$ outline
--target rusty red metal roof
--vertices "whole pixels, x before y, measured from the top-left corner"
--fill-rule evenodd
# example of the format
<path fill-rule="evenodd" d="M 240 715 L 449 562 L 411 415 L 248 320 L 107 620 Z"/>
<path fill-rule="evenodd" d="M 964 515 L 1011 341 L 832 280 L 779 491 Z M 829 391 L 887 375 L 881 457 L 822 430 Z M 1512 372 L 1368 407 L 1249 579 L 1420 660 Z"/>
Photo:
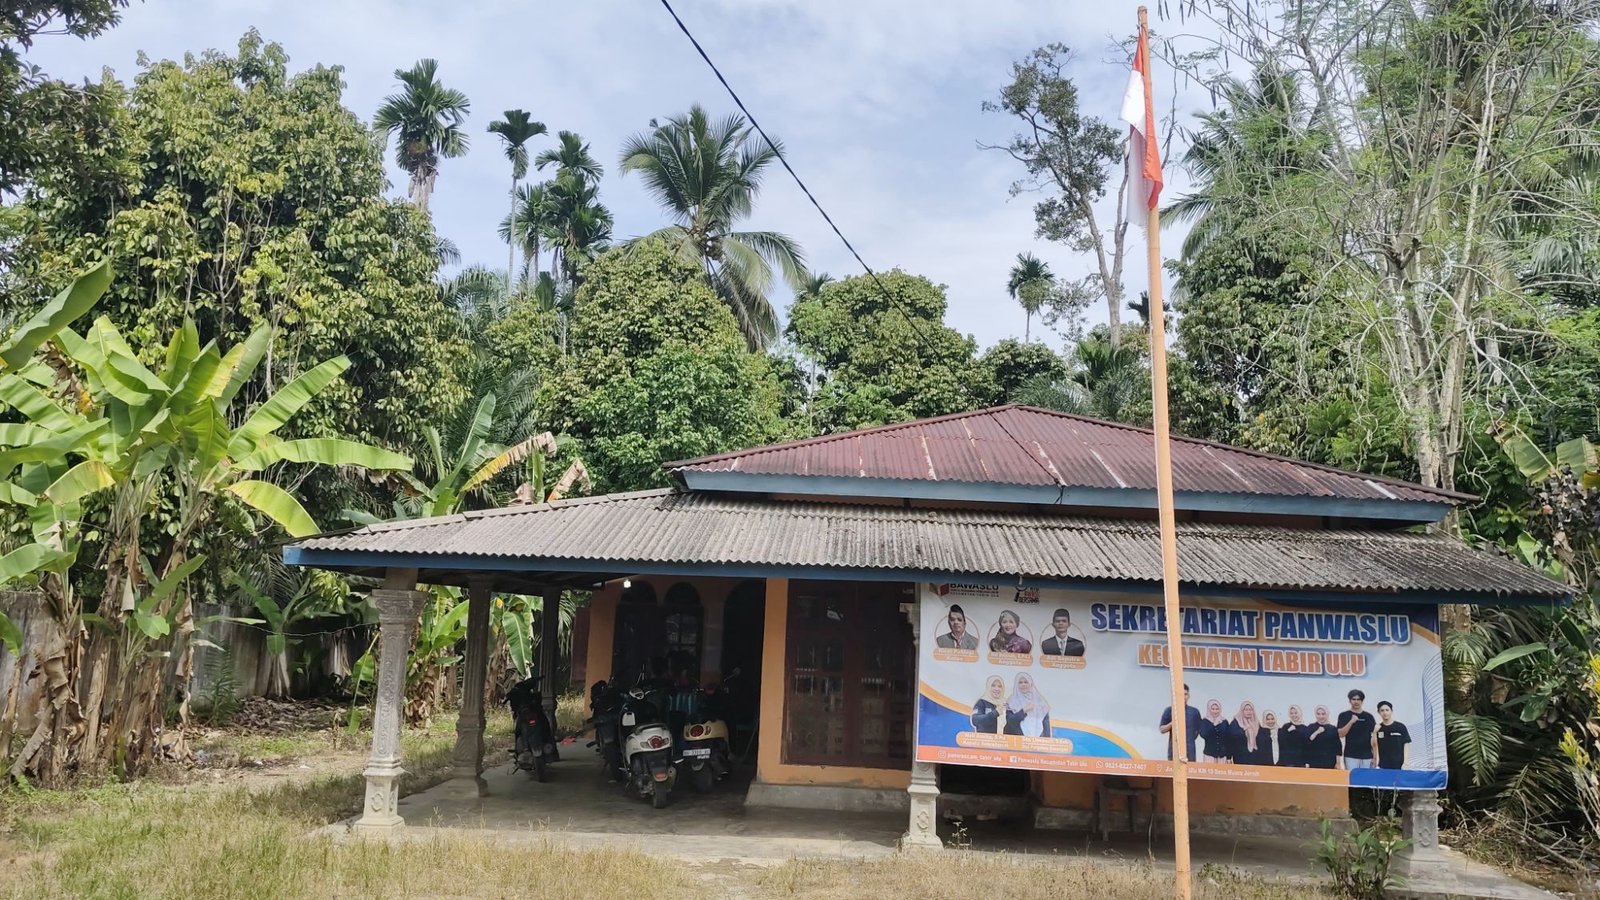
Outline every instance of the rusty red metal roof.
<path fill-rule="evenodd" d="M 789 485 L 804 484 L 804 479 L 876 479 L 905 482 L 1016 486 L 1154 492 L 1157 483 L 1152 430 L 1020 405 L 1007 406 L 920 420 L 669 463 L 666 467 L 697 489 L 715 490 L 718 474 L 737 473 L 747 476 L 789 476 Z M 1174 490 L 1180 494 L 1223 494 L 1453 505 L 1477 499 L 1471 495 L 1437 489 L 1389 478 L 1346 471 L 1280 456 L 1190 438 L 1174 437 L 1172 444 Z"/>

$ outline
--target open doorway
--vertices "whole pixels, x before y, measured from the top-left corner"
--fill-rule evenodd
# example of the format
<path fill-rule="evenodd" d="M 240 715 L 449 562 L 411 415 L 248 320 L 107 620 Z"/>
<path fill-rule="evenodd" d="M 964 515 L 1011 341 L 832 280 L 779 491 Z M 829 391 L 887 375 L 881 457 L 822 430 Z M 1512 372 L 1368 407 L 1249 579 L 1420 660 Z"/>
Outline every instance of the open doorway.
<path fill-rule="evenodd" d="M 760 691 L 765 628 L 766 584 L 760 580 L 749 580 L 738 584 L 729 595 L 724 605 L 722 664 L 723 682 L 728 693 L 734 752 L 746 757 L 757 739 L 756 726 L 759 721 Z"/>

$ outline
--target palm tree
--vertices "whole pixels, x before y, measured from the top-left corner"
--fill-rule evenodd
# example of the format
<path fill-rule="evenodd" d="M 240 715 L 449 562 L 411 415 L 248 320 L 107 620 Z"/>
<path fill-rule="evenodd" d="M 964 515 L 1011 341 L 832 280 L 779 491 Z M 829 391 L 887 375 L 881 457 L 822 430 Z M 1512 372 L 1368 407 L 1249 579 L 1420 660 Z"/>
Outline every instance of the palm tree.
<path fill-rule="evenodd" d="M 535 160 L 536 167 L 542 171 L 549 165 L 556 165 L 556 175 L 575 173 L 592 182 L 598 182 L 603 175 L 603 169 L 590 153 L 589 146 L 577 133 L 564 130 L 558 133 L 558 147 L 541 152 Z"/>
<path fill-rule="evenodd" d="M 547 127 L 541 122 L 533 121 L 527 111 L 519 109 L 505 111 L 505 118 L 491 123 L 488 128 L 489 133 L 498 134 L 502 139 L 506 156 L 512 165 L 512 217 L 515 217 L 518 201 L 517 194 L 518 182 L 527 174 L 529 159 L 526 143 L 532 138 L 547 133 Z M 511 273 L 514 266 L 516 242 L 506 237 L 508 245 L 508 278 L 514 277 Z"/>
<path fill-rule="evenodd" d="M 552 251 L 551 272 L 559 271 L 566 284 L 574 286 L 580 282 L 579 263 L 594 256 L 610 244 L 614 219 L 608 209 L 597 201 L 598 187 L 576 172 L 568 172 L 545 184 L 548 201 L 548 234 Z"/>
<path fill-rule="evenodd" d="M 404 88 L 401 92 L 387 97 L 377 111 L 374 121 L 375 127 L 396 139 L 396 160 L 398 165 L 410 174 L 410 197 L 425 212 L 437 177 L 439 160 L 463 156 L 468 148 L 468 139 L 462 127 L 469 112 L 470 102 L 462 92 L 444 87 L 437 79 L 437 60 L 421 59 L 409 70 L 396 70 L 395 75 Z"/>
<path fill-rule="evenodd" d="M 1054 276 L 1047 264 L 1030 253 L 1019 253 L 1017 263 L 1011 270 L 1007 287 L 1008 294 L 1020 303 L 1025 312 L 1025 343 L 1031 339 L 1031 319 L 1044 305 L 1054 284 Z"/>
<path fill-rule="evenodd" d="M 1044 376 L 1027 381 L 1018 392 L 1018 401 L 1027 404 L 1110 421 L 1130 422 L 1139 409 L 1140 401 L 1148 398 L 1149 376 L 1140 350 L 1125 344 L 1113 345 L 1103 336 L 1095 334 L 1078 342 L 1073 351 L 1071 370 L 1065 380 Z"/>
<path fill-rule="evenodd" d="M 735 224 L 750 215 L 763 170 L 777 158 L 778 145 L 761 146 L 751 140 L 753 128 L 737 113 L 715 121 L 697 104 L 687 111 L 626 140 L 621 158 L 623 172 L 640 172 L 648 189 L 673 216 L 676 222 L 649 235 L 667 240 L 682 257 L 700 262 L 708 280 L 732 311 L 751 348 L 761 349 L 777 335 L 778 319 L 769 299 L 775 264 L 793 288 L 801 289 L 807 274 L 802 251 L 791 238 L 773 231 L 734 231 Z"/>
<path fill-rule="evenodd" d="M 512 210 L 502 222 L 498 231 L 500 237 L 514 247 L 521 247 L 524 255 L 524 279 L 534 278 L 539 270 L 539 257 L 546 235 L 552 225 L 551 212 L 551 200 L 547 183 L 520 186 L 514 193 Z"/>
<path fill-rule="evenodd" d="M 1129 302 L 1126 307 L 1135 313 L 1145 331 L 1149 330 L 1151 321 L 1150 317 L 1151 311 L 1149 291 L 1142 291 L 1138 300 Z M 1171 304 L 1164 299 L 1162 305 L 1164 323 L 1167 323 L 1172 309 Z"/>
<path fill-rule="evenodd" d="M 835 280 L 829 273 L 811 273 L 796 290 L 797 297 L 807 298 L 819 295 L 824 287 Z"/>

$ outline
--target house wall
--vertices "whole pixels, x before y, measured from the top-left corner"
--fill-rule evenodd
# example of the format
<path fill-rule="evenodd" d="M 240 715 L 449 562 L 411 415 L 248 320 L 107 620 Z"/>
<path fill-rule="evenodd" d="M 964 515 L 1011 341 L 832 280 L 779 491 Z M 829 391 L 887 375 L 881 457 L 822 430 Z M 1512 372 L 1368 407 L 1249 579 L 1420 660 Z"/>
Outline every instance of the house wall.
<path fill-rule="evenodd" d="M 783 759 L 784 702 L 788 676 L 786 626 L 788 619 L 789 579 L 766 579 L 760 714 L 756 783 L 784 787 L 862 788 L 883 791 L 904 791 L 910 784 L 908 770 L 786 764 Z M 1324 816 L 1341 817 L 1348 814 L 1348 791 L 1341 787 L 1266 785 L 1196 780 L 1190 783 L 1190 807 L 1194 816 L 1239 817 L 1269 815 L 1313 819 Z M 702 666 L 708 679 L 716 677 L 720 664 L 724 601 L 741 580 L 708 578 L 646 578 L 660 597 L 674 584 L 686 580 L 695 585 L 705 609 Z M 586 668 L 587 684 L 609 679 L 616 611 L 622 591 L 621 580 L 608 583 L 591 599 Z M 1050 773 L 1032 773 L 1032 792 L 1035 804 L 1043 808 L 1087 813 L 1092 810 L 1099 776 Z M 1172 806 L 1171 782 L 1163 779 L 1158 782 L 1158 810 L 1170 813 Z"/>

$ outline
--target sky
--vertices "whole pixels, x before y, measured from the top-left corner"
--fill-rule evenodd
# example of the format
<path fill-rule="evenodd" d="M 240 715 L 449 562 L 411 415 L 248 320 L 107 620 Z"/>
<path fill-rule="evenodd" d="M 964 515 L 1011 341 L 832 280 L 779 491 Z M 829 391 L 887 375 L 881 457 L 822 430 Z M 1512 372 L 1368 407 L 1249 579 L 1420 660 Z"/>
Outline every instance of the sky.
<path fill-rule="evenodd" d="M 1011 63 L 1040 45 L 1062 41 L 1078 53 L 1072 70 L 1085 112 L 1115 123 L 1128 73 L 1127 54 L 1116 45 L 1136 31 L 1136 3 L 1016 0 L 676 0 L 676 10 L 869 265 L 923 275 L 948 288 L 948 324 L 986 346 L 1023 333 L 1023 312 L 1004 292 L 1017 253 L 1034 252 L 1065 277 L 1087 274 L 1090 258 L 1034 236 L 1033 196 L 1009 196 L 1021 164 L 978 143 L 1002 144 L 1014 130 L 1006 116 L 980 110 L 1009 81 Z M 105 66 L 127 81 L 137 75 L 139 52 L 158 60 L 214 48 L 232 52 L 249 27 L 285 47 L 295 71 L 320 63 L 343 66 L 346 104 L 366 121 L 396 85 L 394 71 L 426 56 L 438 59 L 440 81 L 465 92 L 472 102 L 469 155 L 444 161 L 431 203 L 437 230 L 460 246 L 465 262 L 504 267 L 505 247 L 494 233 L 508 206 L 509 165 L 488 124 L 510 108 L 526 109 L 552 133 L 532 143 L 535 154 L 564 129 L 581 133 L 606 169 L 600 197 L 614 214 L 618 239 L 645 234 L 668 222 L 636 176 L 620 176 L 616 163 L 621 142 L 656 117 L 678 114 L 697 101 L 717 115 L 736 108 L 658 0 L 430 2 L 426 0 L 135 0 L 116 28 L 93 40 L 41 38 L 28 58 L 58 78 L 97 78 Z M 782 231 L 799 240 L 813 269 L 844 278 L 862 270 L 785 173 L 775 165 L 769 169 L 748 228 Z M 1128 297 L 1146 287 L 1141 247 L 1130 235 Z M 407 183 L 390 154 L 391 194 L 402 197 Z M 1185 187 L 1181 171 L 1168 165 L 1169 196 Z M 1170 258 L 1180 239 L 1168 229 L 1165 251 Z M 1088 321 L 1105 321 L 1104 302 L 1092 308 Z M 1182 96 L 1180 109 L 1196 108 L 1192 97 Z"/>

